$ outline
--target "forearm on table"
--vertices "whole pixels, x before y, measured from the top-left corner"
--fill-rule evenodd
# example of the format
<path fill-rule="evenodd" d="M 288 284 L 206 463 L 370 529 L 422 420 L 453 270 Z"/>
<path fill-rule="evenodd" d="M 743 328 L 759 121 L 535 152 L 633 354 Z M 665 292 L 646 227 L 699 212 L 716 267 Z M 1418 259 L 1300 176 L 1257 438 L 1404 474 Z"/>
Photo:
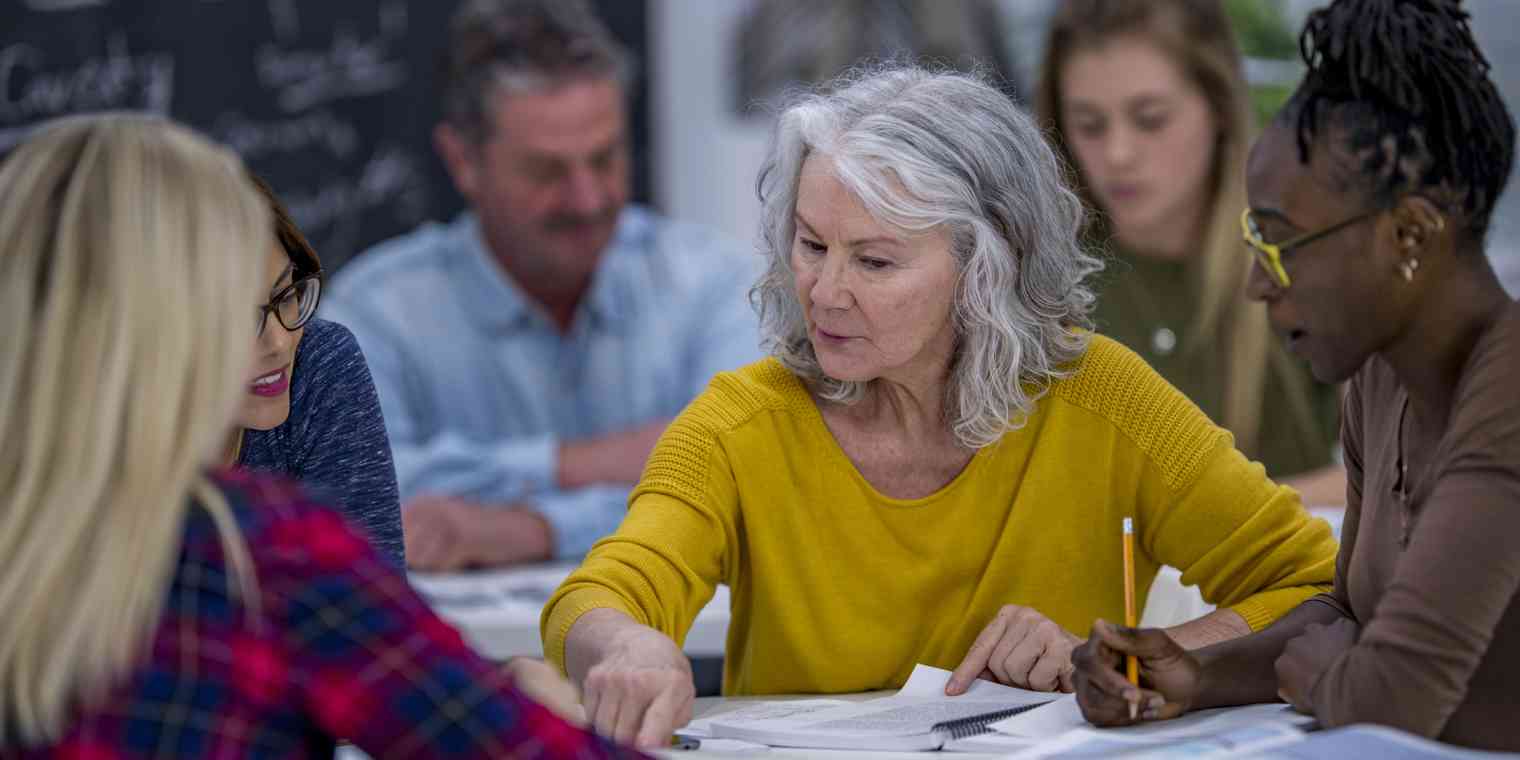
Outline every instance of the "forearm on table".
<path fill-rule="evenodd" d="M 577 489 L 599 484 L 616 483 L 631 484 L 637 481 L 660 434 L 671 421 L 663 417 L 637 427 L 598 436 L 560 442 L 556 448 L 554 471 L 555 485 L 561 489 Z"/>
<path fill-rule="evenodd" d="M 1243 617 L 1230 609 L 1217 609 L 1199 618 L 1165 629 L 1167 635 L 1184 648 L 1191 650 L 1234 639 L 1250 634 L 1252 630 Z"/>
<path fill-rule="evenodd" d="M 491 565 L 546 561 L 553 557 L 554 534 L 549 522 L 537 511 L 525 505 L 508 505 L 504 507 L 488 507 L 482 511 L 474 543 L 479 546 L 483 556 L 476 558 L 483 564 Z"/>
<path fill-rule="evenodd" d="M 1343 616 L 1329 605 L 1311 600 L 1300 605 L 1270 626 L 1258 632 L 1205 647 L 1194 652 L 1203 669 L 1203 683 L 1195 709 L 1276 701 L 1279 688 L 1274 664 L 1289 640 L 1301 635 L 1309 624 L 1330 624 Z"/>

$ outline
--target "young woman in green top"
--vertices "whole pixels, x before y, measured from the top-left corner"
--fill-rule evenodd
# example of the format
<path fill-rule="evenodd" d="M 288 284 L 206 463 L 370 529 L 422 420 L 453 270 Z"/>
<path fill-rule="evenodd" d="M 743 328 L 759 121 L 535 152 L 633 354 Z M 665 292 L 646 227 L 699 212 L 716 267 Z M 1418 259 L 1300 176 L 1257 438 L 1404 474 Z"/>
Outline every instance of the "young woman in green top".
<path fill-rule="evenodd" d="M 1244 162 L 1254 122 L 1237 47 L 1219 0 L 1163 0 L 1129 3 L 1065 0 L 1052 19 L 1036 105 L 1058 148 L 1078 175 L 1074 182 L 1094 214 L 1086 236 L 1110 250 L 1113 259 L 1097 284 L 1096 328 L 1132 348 L 1235 437 L 1240 450 L 1264 464 L 1269 475 L 1302 491 L 1307 504 L 1344 504 L 1344 470 L 1334 463 L 1338 399 L 1335 387 L 1316 382 L 1272 340 L 1263 307 L 1246 301 L 1242 289 L 1250 260 L 1240 244 L 1238 214 L 1244 198 Z"/>

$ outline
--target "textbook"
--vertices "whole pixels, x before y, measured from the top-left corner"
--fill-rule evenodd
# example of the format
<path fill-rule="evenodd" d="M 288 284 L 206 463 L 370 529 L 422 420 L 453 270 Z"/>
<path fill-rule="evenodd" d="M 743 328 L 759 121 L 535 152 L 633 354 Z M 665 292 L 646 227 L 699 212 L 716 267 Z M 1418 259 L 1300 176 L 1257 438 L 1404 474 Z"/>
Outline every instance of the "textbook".
<path fill-rule="evenodd" d="M 796 702 L 761 702 L 694 724 L 714 738 L 738 740 L 773 746 L 878 751 L 936 750 L 955 740 L 990 732 L 989 724 L 1054 700 L 1059 694 L 1030 691 L 979 680 L 963 695 L 948 697 L 943 692 L 951 672 L 919 664 L 901 690 L 893 696 L 862 702 L 815 700 Z"/>

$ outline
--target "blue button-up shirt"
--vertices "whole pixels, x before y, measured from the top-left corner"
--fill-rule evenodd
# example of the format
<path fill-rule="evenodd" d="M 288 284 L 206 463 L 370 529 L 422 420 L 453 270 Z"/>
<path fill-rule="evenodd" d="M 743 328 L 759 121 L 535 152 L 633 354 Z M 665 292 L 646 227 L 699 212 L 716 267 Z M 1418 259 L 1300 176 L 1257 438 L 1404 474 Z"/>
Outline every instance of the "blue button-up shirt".
<path fill-rule="evenodd" d="M 557 453 L 560 442 L 617 432 L 676 415 L 717 372 L 736 368 L 759 358 L 756 318 L 746 296 L 761 268 L 760 258 L 698 227 L 668 221 L 643 208 L 628 207 L 567 332 L 563 333 L 499 266 L 484 244 L 475 218 L 467 212 L 448 225 L 431 224 L 365 252 L 336 275 L 322 306 L 324 315 L 348 326 L 358 338 L 374 377 L 391 442 L 403 503 L 422 494 L 447 494 L 493 505 L 528 502 L 546 518 L 553 530 L 556 556 L 583 554 L 595 540 L 614 531 L 624 514 L 630 484 L 607 484 L 569 491 L 556 487 Z"/>

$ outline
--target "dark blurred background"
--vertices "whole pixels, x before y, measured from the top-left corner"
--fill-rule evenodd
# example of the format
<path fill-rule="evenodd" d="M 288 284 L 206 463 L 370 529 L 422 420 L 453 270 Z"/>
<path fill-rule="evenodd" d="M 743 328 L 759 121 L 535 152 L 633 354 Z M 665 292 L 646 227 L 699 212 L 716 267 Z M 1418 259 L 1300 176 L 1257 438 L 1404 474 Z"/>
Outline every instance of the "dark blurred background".
<path fill-rule="evenodd" d="M 432 149 L 430 132 L 437 119 L 435 72 L 455 0 L 0 0 L 0 156 L 9 151 L 36 122 L 68 113 L 112 109 L 148 110 L 174 117 L 231 146 L 276 189 L 318 251 L 329 273 L 371 244 L 409 230 L 425 219 L 448 219 L 463 206 Z M 606 22 L 641 62 L 646 59 L 646 3 L 642 0 L 595 0 Z M 639 77 L 632 105 L 635 198 L 646 202 L 651 196 L 646 77 Z"/>

